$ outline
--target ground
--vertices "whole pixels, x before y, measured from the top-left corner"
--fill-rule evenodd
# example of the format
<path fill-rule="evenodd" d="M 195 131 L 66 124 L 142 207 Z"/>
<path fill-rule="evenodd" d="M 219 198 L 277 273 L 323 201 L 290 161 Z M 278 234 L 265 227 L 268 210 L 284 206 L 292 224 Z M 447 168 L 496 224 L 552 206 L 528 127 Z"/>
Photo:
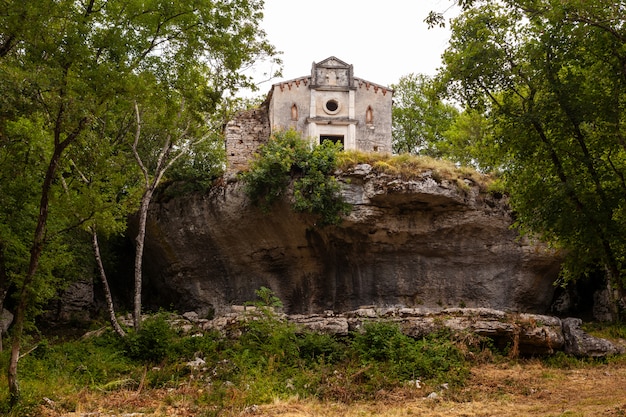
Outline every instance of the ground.
<path fill-rule="evenodd" d="M 613 363 L 564 369 L 551 368 L 537 360 L 475 366 L 465 387 L 457 389 L 438 388 L 436 398 L 427 398 L 433 390 L 415 387 L 394 392 L 381 392 L 375 401 L 346 404 L 321 402 L 300 399 L 278 400 L 271 404 L 249 406 L 244 410 L 223 410 L 219 412 L 193 406 L 194 400 L 201 392 L 184 387 L 174 390 L 117 391 L 105 394 L 101 393 L 85 392 L 80 396 L 74 413 L 60 413 L 53 409 L 60 408 L 51 402 L 41 407 L 41 415 L 47 417 L 138 417 L 159 416 L 196 417 L 216 415 L 227 416 L 336 417 L 386 416 L 391 417 L 412 415 L 427 417 L 501 417 L 505 416 L 528 417 L 626 416 L 626 363 Z"/>

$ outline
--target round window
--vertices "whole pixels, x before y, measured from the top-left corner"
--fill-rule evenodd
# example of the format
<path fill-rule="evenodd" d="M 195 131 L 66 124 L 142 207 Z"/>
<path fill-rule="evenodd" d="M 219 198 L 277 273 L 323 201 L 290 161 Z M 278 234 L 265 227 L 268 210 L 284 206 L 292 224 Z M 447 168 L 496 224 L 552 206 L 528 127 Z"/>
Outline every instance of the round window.
<path fill-rule="evenodd" d="M 332 100 L 328 100 L 325 104 L 325 109 L 327 113 L 332 114 L 336 114 L 339 110 L 339 102 L 334 99 L 330 99 Z"/>

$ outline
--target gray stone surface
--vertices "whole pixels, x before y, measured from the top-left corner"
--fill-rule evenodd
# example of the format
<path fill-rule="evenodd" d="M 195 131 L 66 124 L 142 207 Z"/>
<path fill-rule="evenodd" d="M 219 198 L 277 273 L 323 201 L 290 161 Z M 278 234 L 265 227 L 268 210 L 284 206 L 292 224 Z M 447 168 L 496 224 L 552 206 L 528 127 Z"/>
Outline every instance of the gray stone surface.
<path fill-rule="evenodd" d="M 51 322 L 67 322 L 76 320 L 81 321 L 88 321 L 91 317 L 95 305 L 94 294 L 94 287 L 92 281 L 88 280 L 82 280 L 71 283 L 67 288 L 59 291 L 58 296 L 49 303 L 48 309 L 44 317 Z"/>
<path fill-rule="evenodd" d="M 339 314 L 278 315 L 284 319 L 313 331 L 343 336 L 362 329 L 366 323 L 381 321 L 397 323 L 405 334 L 417 338 L 442 329 L 449 329 L 461 336 L 473 335 L 488 338 L 498 347 L 512 349 L 521 355 L 548 355 L 561 351 L 581 357 L 602 357 L 623 352 L 623 348 L 607 340 L 595 338 L 580 329 L 581 320 L 572 318 L 563 320 L 553 316 L 509 313 L 497 310 L 482 308 L 425 309 L 421 308 L 377 308 L 369 307 Z M 237 324 L 250 318 L 249 312 L 239 310 L 211 320 L 205 321 L 202 326 L 204 330 L 216 330 L 231 336 L 239 336 L 231 332 L 238 328 Z"/>
<path fill-rule="evenodd" d="M 562 320 L 563 330 L 565 342 L 565 352 L 576 356 L 589 357 L 604 357 L 604 356 L 624 353 L 624 348 L 616 345 L 605 339 L 593 337 L 585 332 L 579 327 L 582 325 L 582 320 L 577 318 L 567 318 Z"/>
<path fill-rule="evenodd" d="M 407 181 L 359 168 L 354 176 L 349 171 L 341 176 L 345 197 L 354 207 L 340 227 L 315 228 L 313 217 L 294 213 L 287 203 L 279 204 L 266 214 L 251 206 L 240 183 L 232 182 L 212 190 L 210 194 L 181 197 L 152 205 L 149 213 L 145 258 L 145 305 L 172 306 L 180 311 L 214 311 L 218 314 L 229 311 L 230 305 L 255 300 L 255 291 L 262 286 L 270 287 L 285 304 L 285 312 L 292 314 L 351 311 L 365 305 L 416 308 L 466 307 L 537 313 L 548 312 L 554 290 L 552 283 L 558 274 L 560 259 L 544 246 L 520 236 L 510 228 L 512 223 L 506 201 L 481 193 L 475 183 L 461 188 L 447 181 L 438 181 L 432 173 L 425 173 L 420 179 Z"/>
<path fill-rule="evenodd" d="M 0 312 L 0 333 L 6 333 L 12 322 L 14 317 L 12 313 L 6 309 L 2 309 Z"/>

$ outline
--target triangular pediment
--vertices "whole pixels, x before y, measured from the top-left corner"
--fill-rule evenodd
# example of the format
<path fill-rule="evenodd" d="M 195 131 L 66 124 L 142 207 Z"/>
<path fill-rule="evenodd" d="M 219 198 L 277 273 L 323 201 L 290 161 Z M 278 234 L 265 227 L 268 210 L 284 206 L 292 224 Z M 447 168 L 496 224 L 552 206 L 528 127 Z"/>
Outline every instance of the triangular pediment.
<path fill-rule="evenodd" d="M 353 66 L 333 56 L 331 56 L 318 63 L 313 63 L 311 75 L 311 88 L 318 89 L 318 88 L 338 90 L 345 90 L 353 88 Z"/>
<path fill-rule="evenodd" d="M 316 64 L 317 67 L 332 68 L 349 68 L 350 66 L 349 64 L 333 56 L 331 56 Z"/>

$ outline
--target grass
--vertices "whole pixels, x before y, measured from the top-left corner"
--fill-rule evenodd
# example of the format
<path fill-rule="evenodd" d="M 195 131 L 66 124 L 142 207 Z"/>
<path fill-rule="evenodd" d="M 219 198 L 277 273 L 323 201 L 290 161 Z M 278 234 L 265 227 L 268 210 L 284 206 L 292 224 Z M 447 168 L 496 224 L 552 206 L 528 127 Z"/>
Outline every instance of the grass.
<path fill-rule="evenodd" d="M 18 408 L 9 409 L 6 377 L 0 377 L 0 414 L 11 416 L 41 415 L 41 407 L 53 403 L 56 411 L 73 412 L 92 408 L 92 398 L 115 398 L 129 404 L 127 409 L 150 413 L 161 407 L 183 407 L 202 415 L 217 415 L 228 410 L 243 410 L 256 404 L 267 404 L 292 398 L 313 399 L 348 403 L 376 398 L 382 392 L 402 388 L 408 380 L 421 379 L 423 384 L 436 386 L 444 382 L 460 387 L 469 373 L 468 362 L 448 334 L 437 334 L 419 341 L 403 335 L 397 326 L 384 323 L 368 325 L 363 332 L 342 338 L 306 331 L 280 319 L 272 310 L 261 306 L 250 313 L 245 320 L 234 325 L 228 332 L 239 335 L 233 338 L 212 332 L 200 333 L 198 328 L 189 335 L 179 334 L 171 328 L 167 314 L 160 314 L 145 321 L 140 332 L 130 332 L 126 339 L 120 339 L 111 332 L 83 339 L 62 342 L 41 340 L 37 348 L 21 359 L 19 371 L 22 388 L 22 400 Z M 158 406 L 141 400 L 141 408 L 135 400 L 150 391 L 161 399 Z M 0 354 L 0 366 L 6 369 L 10 352 Z M 198 366 L 189 366 L 195 360 Z"/>
<path fill-rule="evenodd" d="M 622 357 L 601 361 L 581 360 L 560 354 L 545 360 L 510 360 L 487 344 L 467 342 L 467 338 L 447 333 L 438 333 L 417 340 L 404 335 L 396 325 L 384 322 L 368 324 L 361 331 L 342 338 L 306 331 L 282 320 L 269 306 L 257 305 L 244 320 L 234 323 L 227 331 L 235 337 L 194 329 L 188 334 L 179 334 L 170 327 L 169 315 L 162 313 L 145 322 L 142 331 L 122 341 L 111 332 L 70 341 L 41 340 L 38 347 L 19 361 L 23 397 L 19 407 L 9 410 L 6 377 L 0 376 L 0 414 L 10 416 L 76 416 L 86 413 L 98 413 L 102 416 L 139 413 L 149 416 L 229 416 L 250 414 L 292 416 L 398 416 L 402 415 L 443 416 L 569 415 L 626 415 L 626 400 L 621 391 L 626 383 L 626 360 Z M 0 366 L 7 367 L 8 351 L 0 354 Z M 426 397 L 433 392 L 437 393 L 435 400 Z M 194 360 L 198 366 L 188 366 Z"/>
<path fill-rule="evenodd" d="M 609 340 L 614 341 L 622 339 L 626 339 L 626 323 L 622 322 L 608 323 L 604 323 L 590 322 L 583 324 L 583 330 L 592 335 L 596 337 L 604 338 Z"/>
<path fill-rule="evenodd" d="M 463 188 L 467 187 L 464 180 L 468 179 L 477 184 L 484 190 L 488 190 L 494 182 L 492 177 L 480 173 L 472 168 L 466 167 L 458 167 L 452 162 L 446 160 L 408 154 L 393 155 L 378 153 L 369 153 L 358 151 L 345 151 L 338 154 L 338 169 L 345 171 L 359 164 L 370 164 L 375 172 L 398 177 L 408 180 L 421 178 L 426 171 L 431 171 L 433 178 L 440 181 L 444 179 L 457 184 Z"/>
<path fill-rule="evenodd" d="M 393 366 L 386 360 L 395 355 L 411 355 L 396 348 L 404 342 L 387 323 L 343 341 L 321 335 L 304 337 L 285 328 L 264 338 L 254 332 L 283 324 L 264 322 L 248 335 L 252 343 L 228 341 L 214 334 L 197 337 L 177 336 L 170 340 L 175 348 L 167 355 L 182 355 L 177 360 L 169 356 L 158 364 L 129 359 L 109 334 L 84 340 L 49 345 L 46 350 L 23 358 L 21 373 L 25 398 L 19 409 L 2 411 L 3 415 L 13 416 L 74 417 L 88 413 L 99 413 L 101 417 L 137 413 L 147 416 L 172 416 L 191 417 L 252 415 L 311 416 L 451 416 L 550 416 L 583 415 L 626 416 L 626 360 L 568 362 L 563 368 L 535 359 L 511 361 L 499 355 L 492 363 L 470 363 L 463 360 L 467 371 L 461 383 L 453 384 L 447 389 L 441 385 L 448 371 L 442 371 L 438 378 L 421 381 L 419 387 L 402 377 L 392 382 Z M 283 355 L 274 350 L 274 343 L 285 343 L 285 338 L 295 340 L 312 339 L 300 344 L 300 352 L 285 350 Z M 183 362 L 201 351 L 208 357 L 206 368 L 190 369 Z M 342 355 L 332 357 L 326 354 L 340 350 Z M 431 392 L 437 392 L 437 399 L 426 398 Z M 436 338 L 436 344 L 445 344 L 447 339 Z M 264 359 L 258 354 L 268 348 Z M 362 350 L 368 342 L 373 348 Z M 288 365 L 295 359 L 297 366 Z"/>
<path fill-rule="evenodd" d="M 36 415 L 47 417 L 57 416 L 78 417 L 82 413 L 101 411 L 100 417 L 109 417 L 126 413 L 143 412 L 147 416 L 175 416 L 184 417 L 256 415 L 290 417 L 357 417 L 370 416 L 393 417 L 408 416 L 435 417 L 499 417 L 594 416 L 614 417 L 626 416 L 626 400 L 623 394 L 623 388 L 626 383 L 626 364 L 590 366 L 571 370 L 548 370 L 556 376 L 548 379 L 542 376 L 546 371 L 545 365 L 536 359 L 474 366 L 468 379 L 462 387 L 446 390 L 436 389 L 440 396 L 436 399 L 426 398 L 434 388 L 398 387 L 394 389 L 381 391 L 365 401 L 345 402 L 319 399 L 315 397 L 303 398 L 296 395 L 277 398 L 263 404 L 251 404 L 244 407 L 225 407 L 218 409 L 216 405 L 206 401 L 205 390 L 201 392 L 194 386 L 184 385 L 172 390 L 151 388 L 138 392 L 134 390 L 121 390 L 107 393 L 85 390 L 78 396 L 77 412 L 55 413 L 47 407 L 39 407 Z M 241 394 L 234 390 L 229 394 L 235 397 Z"/>

